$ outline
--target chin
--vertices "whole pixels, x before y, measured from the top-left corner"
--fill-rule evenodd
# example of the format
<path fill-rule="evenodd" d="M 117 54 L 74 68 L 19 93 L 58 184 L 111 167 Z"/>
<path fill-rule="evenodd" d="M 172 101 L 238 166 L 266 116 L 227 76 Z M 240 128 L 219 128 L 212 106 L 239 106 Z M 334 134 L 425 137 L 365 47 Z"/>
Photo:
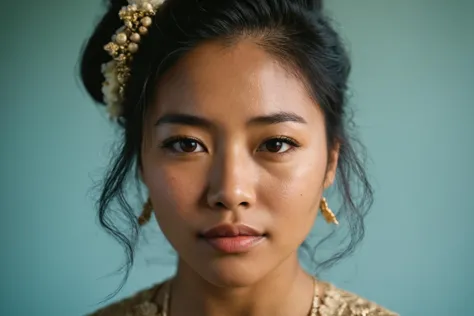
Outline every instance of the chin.
<path fill-rule="evenodd" d="M 270 269 L 264 269 L 263 262 L 258 263 L 254 262 L 251 263 L 247 260 L 237 257 L 227 257 L 216 259 L 201 266 L 198 272 L 204 280 L 218 287 L 229 288 L 247 287 L 257 283 L 268 273 Z"/>

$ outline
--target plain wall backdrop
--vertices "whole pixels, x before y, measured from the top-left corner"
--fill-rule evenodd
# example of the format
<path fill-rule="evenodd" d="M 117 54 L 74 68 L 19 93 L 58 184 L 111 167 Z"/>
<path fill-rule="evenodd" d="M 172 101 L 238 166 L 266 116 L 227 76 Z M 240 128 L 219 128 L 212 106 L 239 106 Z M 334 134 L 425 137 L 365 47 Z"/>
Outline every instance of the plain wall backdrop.
<path fill-rule="evenodd" d="M 473 316 L 472 299 L 474 292 L 474 205 L 472 187 L 474 170 L 474 2 L 469 0 L 326 0 L 327 7 L 349 45 L 354 67 L 351 79 L 351 103 L 355 109 L 360 133 L 371 157 L 370 174 L 374 181 L 376 201 L 367 220 L 367 236 L 356 254 L 326 273 L 325 278 L 337 285 L 373 300 L 406 316 Z M 99 228 L 95 217 L 94 202 L 97 192 L 93 187 L 107 165 L 110 147 L 117 134 L 102 111 L 93 104 L 79 84 L 76 68 L 81 47 L 102 13 L 100 0 L 48 1 L 10 1 L 2 4 L 1 17 L 0 128 L 1 141 L 0 188 L 1 221 L 0 315 L 77 316 L 97 309 L 101 300 L 116 289 L 121 276 L 109 276 L 124 260 L 122 249 Z M 140 251 L 128 283 L 115 299 L 119 299 L 165 278 L 173 272 L 173 265 L 159 260 L 169 258 L 167 247 L 159 233 L 150 229 L 147 235 L 150 243 Z"/>

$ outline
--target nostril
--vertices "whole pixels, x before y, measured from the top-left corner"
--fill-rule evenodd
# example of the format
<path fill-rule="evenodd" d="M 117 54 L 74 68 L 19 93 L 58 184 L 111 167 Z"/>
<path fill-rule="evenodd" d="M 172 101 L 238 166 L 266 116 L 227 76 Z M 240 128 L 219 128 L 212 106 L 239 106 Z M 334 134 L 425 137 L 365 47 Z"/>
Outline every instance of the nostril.
<path fill-rule="evenodd" d="M 231 205 L 226 205 L 225 203 L 221 202 L 217 202 L 214 204 L 215 208 L 220 209 L 230 209 L 232 208 Z M 250 203 L 246 202 L 241 202 L 240 204 L 239 202 L 239 207 L 241 207 L 248 208 L 250 205 Z"/>

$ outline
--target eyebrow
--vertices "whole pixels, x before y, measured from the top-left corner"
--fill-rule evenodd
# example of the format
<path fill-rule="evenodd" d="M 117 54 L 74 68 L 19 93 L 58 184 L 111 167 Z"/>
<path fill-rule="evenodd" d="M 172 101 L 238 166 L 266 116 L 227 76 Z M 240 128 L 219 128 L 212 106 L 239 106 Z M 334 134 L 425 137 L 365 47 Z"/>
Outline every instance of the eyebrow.
<path fill-rule="evenodd" d="M 251 124 L 260 124 L 269 125 L 282 123 L 289 122 L 293 122 L 297 123 L 306 124 L 307 123 L 304 118 L 294 113 L 290 112 L 286 112 L 282 111 L 282 112 L 273 113 L 273 114 L 255 117 L 251 119 L 248 123 Z"/>
<path fill-rule="evenodd" d="M 208 128 L 214 125 L 210 121 L 204 118 L 192 115 L 186 114 L 181 114 L 169 113 L 171 114 L 166 114 L 159 118 L 155 124 L 155 126 L 158 126 L 166 124 L 189 125 L 189 126 L 204 127 Z"/>
<path fill-rule="evenodd" d="M 166 124 L 172 124 L 193 126 L 197 127 L 210 128 L 214 126 L 212 122 L 204 118 L 198 116 L 186 114 L 170 113 L 171 114 L 166 114 L 159 118 L 155 124 L 155 126 L 158 126 Z M 268 115 L 264 115 L 255 117 L 250 119 L 247 123 L 247 125 L 270 125 L 283 123 L 288 122 L 293 122 L 297 123 L 306 124 L 306 120 L 302 117 L 294 113 L 290 112 L 286 112 L 282 111 Z"/>

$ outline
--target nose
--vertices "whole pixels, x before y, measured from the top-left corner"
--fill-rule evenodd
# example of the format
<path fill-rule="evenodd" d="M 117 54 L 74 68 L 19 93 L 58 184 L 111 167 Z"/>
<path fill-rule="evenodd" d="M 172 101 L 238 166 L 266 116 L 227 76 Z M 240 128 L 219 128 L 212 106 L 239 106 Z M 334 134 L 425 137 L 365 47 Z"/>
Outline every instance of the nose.
<path fill-rule="evenodd" d="M 208 191 L 207 194 L 207 203 L 212 209 L 231 210 L 236 210 L 242 208 L 250 208 L 255 202 L 255 186 L 257 175 L 252 172 L 252 168 L 248 168 L 251 164 L 245 155 L 239 154 L 238 150 L 234 150 L 233 153 L 229 153 L 216 156 L 213 161 L 213 164 L 210 170 Z"/>

